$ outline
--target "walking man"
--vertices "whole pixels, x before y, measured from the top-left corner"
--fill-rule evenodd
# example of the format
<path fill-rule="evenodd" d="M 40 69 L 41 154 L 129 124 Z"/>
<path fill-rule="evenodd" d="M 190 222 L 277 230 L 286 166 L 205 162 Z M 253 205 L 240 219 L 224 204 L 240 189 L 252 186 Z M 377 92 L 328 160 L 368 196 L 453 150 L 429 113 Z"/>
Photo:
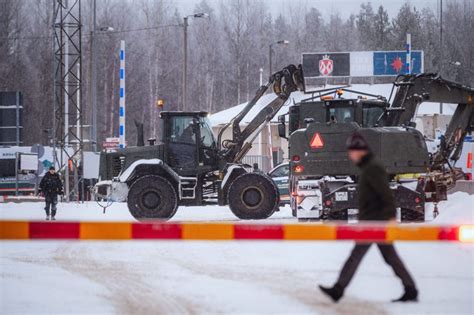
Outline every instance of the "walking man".
<path fill-rule="evenodd" d="M 348 139 L 346 144 L 349 158 L 360 170 L 360 176 L 358 182 L 359 221 L 368 220 L 386 221 L 394 219 L 396 215 L 395 204 L 393 195 L 389 187 L 388 176 L 382 164 L 377 161 L 364 138 L 356 132 Z M 345 289 L 349 284 L 355 273 L 361 261 L 373 243 L 356 243 L 349 257 L 342 268 L 339 278 L 333 287 L 329 287 L 319 286 L 323 293 L 327 294 L 335 303 L 342 297 Z M 378 243 L 376 244 L 386 263 L 392 267 L 394 272 L 401 280 L 404 286 L 405 292 L 400 298 L 391 302 L 398 302 L 417 301 L 418 293 L 414 281 L 405 267 L 392 244 Z"/>
<path fill-rule="evenodd" d="M 59 176 L 56 172 L 54 167 L 52 165 L 44 176 L 41 181 L 39 187 L 39 192 L 43 193 L 45 198 L 45 202 L 46 220 L 55 220 L 56 210 L 57 210 L 56 206 L 58 202 L 58 194 L 63 195 L 63 188 L 61 180 Z"/>

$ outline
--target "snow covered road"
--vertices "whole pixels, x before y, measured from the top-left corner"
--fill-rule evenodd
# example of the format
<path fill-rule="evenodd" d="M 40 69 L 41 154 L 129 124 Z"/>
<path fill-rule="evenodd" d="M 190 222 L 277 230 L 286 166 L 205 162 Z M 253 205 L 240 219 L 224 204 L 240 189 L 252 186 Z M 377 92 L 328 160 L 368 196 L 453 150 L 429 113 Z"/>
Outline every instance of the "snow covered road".
<path fill-rule="evenodd" d="M 165 242 L 143 241 L 108 242 L 1 242 L 1 314 L 50 313 L 105 313 L 146 314 L 251 313 L 373 314 L 473 314 L 473 245 L 459 244 L 397 244 L 398 249 L 418 282 L 421 293 L 420 303 L 394 304 L 387 301 L 401 294 L 402 286 L 383 262 L 379 252 L 373 247 L 365 259 L 344 300 L 335 305 L 319 293 L 317 283 L 329 284 L 333 282 L 343 261 L 350 250 L 351 243 L 319 242 L 315 243 L 293 242 Z"/>
<path fill-rule="evenodd" d="M 223 242 L 177 241 L 1 241 L 0 246 L 0 314 L 29 314 L 34 313 L 63 314 L 67 313 L 96 314 L 207 314 L 211 313 L 284 314 L 474 314 L 474 248 L 472 244 L 450 243 L 397 243 L 396 247 L 417 281 L 421 294 L 419 303 L 394 304 L 387 301 L 402 294 L 402 286 L 374 247 L 370 250 L 343 300 L 335 305 L 319 292 L 316 284 L 332 284 L 352 246 L 352 242 L 341 242 L 227 241 Z M 81 204 L 60 204 L 58 219 L 86 221 L 133 221 L 124 204 L 114 204 L 105 215 L 94 203 Z M 440 204 L 441 215 L 431 223 L 474 223 L 472 206 L 474 197 L 461 193 L 455 193 L 448 202 Z M 226 207 L 179 208 L 175 221 L 198 221 L 237 220 Z M 0 204 L 0 219 L 44 220 L 40 203 L 9 204 Z M 296 222 L 287 207 L 268 220 L 275 222 Z"/>

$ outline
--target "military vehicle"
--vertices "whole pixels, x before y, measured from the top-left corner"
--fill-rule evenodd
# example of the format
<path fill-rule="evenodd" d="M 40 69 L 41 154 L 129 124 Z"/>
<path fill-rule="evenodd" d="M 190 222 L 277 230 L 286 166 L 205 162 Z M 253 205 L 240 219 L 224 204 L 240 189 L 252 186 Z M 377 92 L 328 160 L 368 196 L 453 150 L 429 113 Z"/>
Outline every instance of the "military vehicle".
<path fill-rule="evenodd" d="M 179 205 L 190 206 L 213 204 L 228 205 L 233 213 L 241 219 L 261 219 L 269 217 L 279 207 L 279 196 L 277 187 L 269 176 L 258 170 L 249 171 L 250 166 L 242 164 L 242 159 L 250 149 L 253 141 L 284 104 L 293 91 L 304 90 L 301 66 L 290 65 L 282 70 L 273 74 L 266 85 L 260 87 L 255 96 L 220 132 L 216 140 L 213 134 L 206 112 L 161 112 L 162 132 L 160 142 L 156 145 L 133 147 L 110 153 L 102 153 L 100 167 L 100 180 L 94 188 L 94 192 L 97 198 L 117 201 L 126 201 L 131 214 L 138 220 L 161 219 L 169 219 L 174 215 Z M 267 105 L 242 129 L 238 124 L 271 86 L 277 97 Z M 232 127 L 232 139 L 223 139 L 224 130 Z"/>
<path fill-rule="evenodd" d="M 348 159 L 345 147 L 346 139 L 356 130 L 367 139 L 373 152 L 385 166 L 390 176 L 392 189 L 403 221 L 424 221 L 425 202 L 435 202 L 435 212 L 437 202 L 447 199 L 447 190 L 452 187 L 457 179 L 464 175 L 452 165 L 459 159 L 465 135 L 472 130 L 474 122 L 474 106 L 473 101 L 474 89 L 442 78 L 435 74 L 421 74 L 419 75 L 400 75 L 395 81 L 392 91 L 395 95 L 391 104 L 385 97 L 350 90 L 346 87 L 319 91 L 316 95 L 290 107 L 289 112 L 289 121 L 290 192 L 293 215 L 301 219 L 339 219 L 346 220 L 350 209 L 357 209 L 357 181 L 358 171 Z M 456 110 L 443 138 L 438 152 L 430 154 L 427 149 L 424 137 L 415 127 L 414 119 L 417 108 L 423 102 L 438 102 L 458 104 Z M 279 132 L 281 137 L 287 137 L 284 116 L 280 116 Z M 346 99 L 342 96 L 345 91 L 358 94 L 356 98 Z"/>

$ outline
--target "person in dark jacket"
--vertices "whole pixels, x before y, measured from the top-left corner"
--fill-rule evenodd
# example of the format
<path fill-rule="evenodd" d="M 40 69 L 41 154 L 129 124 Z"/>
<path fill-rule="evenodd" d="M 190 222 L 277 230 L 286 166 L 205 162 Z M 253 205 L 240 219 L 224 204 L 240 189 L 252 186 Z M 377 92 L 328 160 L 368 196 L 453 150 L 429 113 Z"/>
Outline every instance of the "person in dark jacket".
<path fill-rule="evenodd" d="M 58 195 L 63 195 L 63 188 L 61 180 L 59 176 L 56 172 L 54 167 L 50 167 L 48 172 L 44 176 L 41 181 L 39 187 L 39 192 L 44 194 L 46 204 L 44 208 L 46 212 L 46 220 L 55 220 L 55 217 L 57 208 L 56 206 L 58 202 Z"/>
<path fill-rule="evenodd" d="M 358 181 L 359 221 L 367 220 L 386 221 L 394 219 L 396 215 L 396 211 L 394 198 L 389 186 L 388 177 L 384 167 L 374 156 L 370 150 L 367 142 L 360 134 L 356 132 L 347 140 L 347 146 L 349 158 L 360 170 L 360 175 Z M 319 286 L 323 293 L 327 294 L 335 303 L 342 297 L 345 289 L 348 285 L 353 277 L 361 261 L 373 243 L 357 243 L 343 267 L 336 283 L 333 287 L 329 287 Z M 401 260 L 392 244 L 377 243 L 377 246 L 381 253 L 386 263 L 392 267 L 397 277 L 400 278 L 404 286 L 405 293 L 398 299 L 392 301 L 396 302 L 417 301 L 418 293 L 415 283 Z"/>

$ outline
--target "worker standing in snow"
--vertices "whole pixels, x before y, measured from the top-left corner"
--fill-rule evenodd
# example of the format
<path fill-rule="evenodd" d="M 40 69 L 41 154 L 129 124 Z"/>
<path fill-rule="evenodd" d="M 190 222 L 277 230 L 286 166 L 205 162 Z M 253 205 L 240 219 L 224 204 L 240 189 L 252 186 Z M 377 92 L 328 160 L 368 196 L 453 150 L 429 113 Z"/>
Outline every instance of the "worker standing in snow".
<path fill-rule="evenodd" d="M 56 172 L 54 167 L 52 165 L 44 176 L 41 181 L 39 187 L 39 192 L 44 194 L 45 202 L 46 220 L 55 220 L 56 210 L 57 212 L 58 195 L 63 195 L 63 188 L 61 180 L 59 176 Z"/>
<path fill-rule="evenodd" d="M 360 170 L 360 175 L 358 183 L 359 221 L 367 220 L 386 221 L 394 219 L 396 215 L 395 201 L 388 182 L 388 176 L 383 165 L 378 162 L 375 158 L 369 147 L 367 142 L 360 134 L 356 132 L 347 140 L 347 146 L 349 158 Z M 342 297 L 345 289 L 348 285 L 353 277 L 361 261 L 373 243 L 357 243 L 353 249 L 350 256 L 345 263 L 342 269 L 336 284 L 331 288 L 319 286 L 322 291 L 336 302 Z M 405 290 L 404 294 L 398 299 L 392 302 L 417 301 L 418 292 L 414 281 L 405 267 L 392 244 L 376 243 L 386 263 L 392 267 L 395 273 L 401 280 L 404 286 Z"/>

